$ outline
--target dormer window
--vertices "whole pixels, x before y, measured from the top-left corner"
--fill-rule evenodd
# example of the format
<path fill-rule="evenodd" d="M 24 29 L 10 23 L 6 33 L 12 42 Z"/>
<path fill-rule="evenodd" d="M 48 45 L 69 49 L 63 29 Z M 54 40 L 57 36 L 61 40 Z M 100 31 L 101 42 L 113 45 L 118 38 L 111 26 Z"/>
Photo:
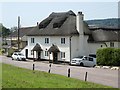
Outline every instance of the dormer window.
<path fill-rule="evenodd" d="M 57 17 L 58 18 L 54 20 L 56 21 L 53 23 L 53 28 L 60 28 L 66 20 L 67 18 L 67 16 L 65 16 L 61 17 L 63 16 L 59 17 L 61 16 Z"/>
<path fill-rule="evenodd" d="M 31 43 L 35 43 L 35 42 L 34 38 L 31 38 Z"/>
<path fill-rule="evenodd" d="M 53 28 L 58 28 L 59 26 L 59 24 L 58 23 L 54 23 L 53 26 Z"/>

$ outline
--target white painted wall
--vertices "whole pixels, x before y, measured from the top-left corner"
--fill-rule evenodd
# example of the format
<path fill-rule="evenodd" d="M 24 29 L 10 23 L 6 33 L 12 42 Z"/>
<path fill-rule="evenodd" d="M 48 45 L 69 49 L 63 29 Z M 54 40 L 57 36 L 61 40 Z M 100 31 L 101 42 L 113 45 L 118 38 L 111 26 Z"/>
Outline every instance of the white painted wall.
<path fill-rule="evenodd" d="M 104 43 L 89 43 L 88 46 L 89 50 L 89 54 L 96 54 L 97 49 L 104 48 L 106 47 Z M 102 44 L 102 48 L 101 46 Z"/>
<path fill-rule="evenodd" d="M 80 36 L 72 36 L 71 39 L 71 59 L 75 58 L 73 57 L 78 57 L 79 55 L 79 47 L 78 49 L 79 43 L 79 38 L 78 37 Z"/>
<path fill-rule="evenodd" d="M 28 56 L 29 58 L 33 58 L 33 55 L 31 55 L 31 51 L 36 44 L 37 43 L 40 45 L 43 50 L 41 53 L 41 58 L 45 59 L 49 59 L 49 56 L 45 56 L 45 51 L 47 51 L 52 45 L 53 44 L 57 45 L 59 49 L 61 52 L 65 52 L 65 61 L 69 61 L 70 57 L 70 53 L 69 50 L 70 52 L 69 47 L 69 37 L 67 36 L 28 36 L 28 46 L 24 48 L 24 50 L 20 51 L 23 53 L 25 53 L 25 48 L 26 49 L 28 49 Z M 49 44 L 45 44 L 45 38 L 49 38 L 49 42 L 51 42 Z M 61 59 L 61 56 L 59 52 L 58 54 L 58 60 L 62 61 L 60 60 L 64 61 L 64 59 Z M 61 44 L 61 38 L 65 38 L 65 44 Z M 31 43 L 31 38 L 35 38 L 35 43 Z M 50 59 L 52 59 L 52 52 L 50 55 Z"/>

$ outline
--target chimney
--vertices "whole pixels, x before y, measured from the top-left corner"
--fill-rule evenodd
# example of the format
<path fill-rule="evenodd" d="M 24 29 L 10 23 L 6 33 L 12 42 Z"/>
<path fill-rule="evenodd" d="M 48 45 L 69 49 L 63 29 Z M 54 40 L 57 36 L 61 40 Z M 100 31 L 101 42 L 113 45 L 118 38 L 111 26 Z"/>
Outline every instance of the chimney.
<path fill-rule="evenodd" d="M 82 12 L 78 12 L 77 16 L 76 17 L 76 26 L 77 30 L 81 36 L 82 35 L 84 34 L 83 26 L 83 22 L 84 14 L 83 16 Z"/>

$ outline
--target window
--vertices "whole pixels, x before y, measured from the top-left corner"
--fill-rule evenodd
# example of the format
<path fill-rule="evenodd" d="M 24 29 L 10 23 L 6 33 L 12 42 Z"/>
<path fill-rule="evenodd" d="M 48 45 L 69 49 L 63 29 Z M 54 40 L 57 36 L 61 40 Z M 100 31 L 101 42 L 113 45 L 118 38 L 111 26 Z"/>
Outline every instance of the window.
<path fill-rule="evenodd" d="M 61 52 L 61 58 L 65 58 L 65 52 Z"/>
<path fill-rule="evenodd" d="M 89 58 L 89 61 L 93 61 L 93 58 Z"/>
<path fill-rule="evenodd" d="M 33 51 L 31 49 L 31 55 L 33 55 Z"/>
<path fill-rule="evenodd" d="M 110 47 L 114 47 L 114 42 L 110 42 Z"/>
<path fill-rule="evenodd" d="M 65 44 L 65 38 L 61 38 L 61 44 Z"/>
<path fill-rule="evenodd" d="M 34 43 L 34 38 L 31 38 L 31 43 Z"/>
<path fill-rule="evenodd" d="M 53 26 L 53 28 L 58 28 L 59 26 L 59 24 L 58 23 L 54 23 Z"/>
<path fill-rule="evenodd" d="M 49 42 L 49 38 L 45 38 L 45 43 L 48 44 Z"/>
<path fill-rule="evenodd" d="M 48 51 L 45 51 L 45 56 L 48 56 Z"/>

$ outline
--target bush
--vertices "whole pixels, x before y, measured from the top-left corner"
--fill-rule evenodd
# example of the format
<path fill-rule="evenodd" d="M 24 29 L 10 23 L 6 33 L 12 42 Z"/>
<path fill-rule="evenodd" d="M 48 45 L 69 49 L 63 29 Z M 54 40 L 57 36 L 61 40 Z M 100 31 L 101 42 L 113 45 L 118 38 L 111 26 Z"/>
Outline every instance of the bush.
<path fill-rule="evenodd" d="M 6 51 L 4 49 L 0 49 L 0 55 L 1 55 Z"/>
<path fill-rule="evenodd" d="M 8 53 L 8 57 L 11 57 L 13 53 L 15 50 L 11 48 L 9 48 Z"/>
<path fill-rule="evenodd" d="M 97 63 L 98 65 L 102 65 L 115 66 L 120 66 L 120 49 L 114 48 L 104 48 L 102 49 L 98 49 L 97 52 Z"/>

